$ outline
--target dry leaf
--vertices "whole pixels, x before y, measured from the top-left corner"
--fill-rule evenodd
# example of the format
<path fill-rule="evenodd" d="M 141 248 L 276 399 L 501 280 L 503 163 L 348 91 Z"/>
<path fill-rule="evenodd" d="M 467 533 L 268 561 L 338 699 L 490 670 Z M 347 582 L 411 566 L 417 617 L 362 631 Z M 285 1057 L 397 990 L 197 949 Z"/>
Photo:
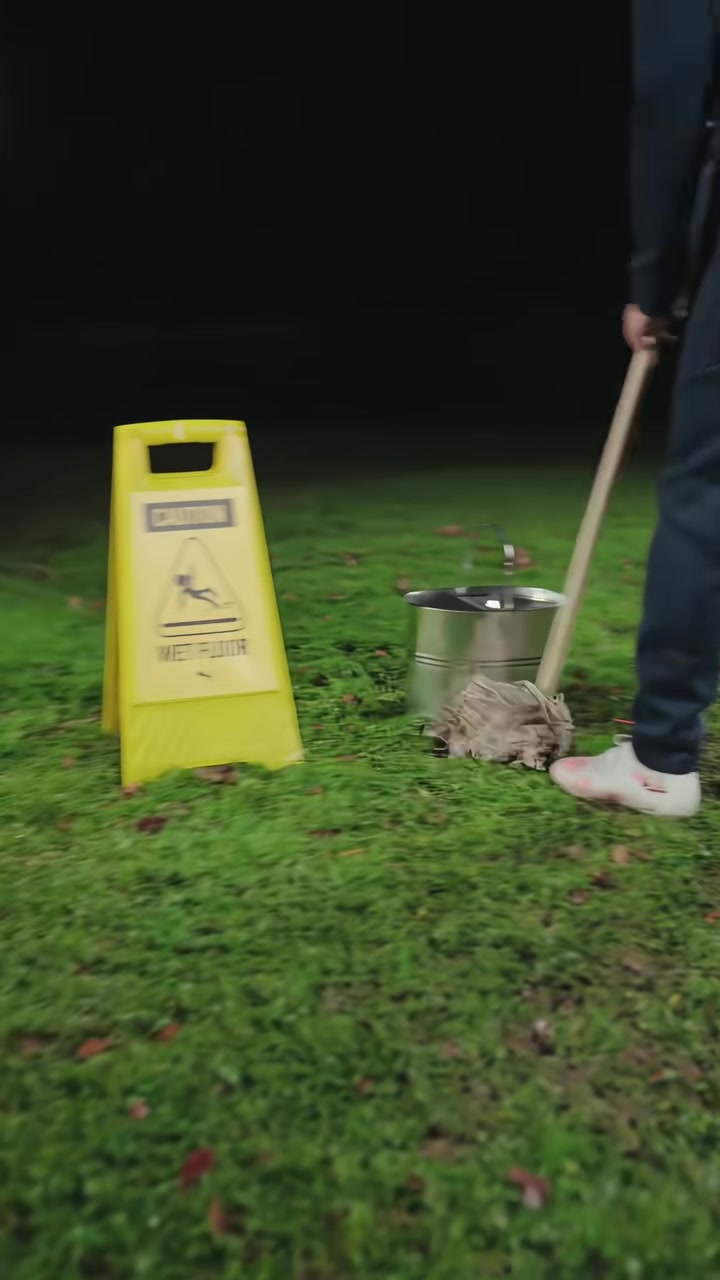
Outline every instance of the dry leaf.
<path fill-rule="evenodd" d="M 139 832 L 149 834 L 155 834 L 162 830 L 168 821 L 168 817 L 161 815 L 146 815 L 138 820 L 136 827 Z"/>
<path fill-rule="evenodd" d="M 607 872 L 600 871 L 592 874 L 592 882 L 594 886 L 603 890 L 611 890 L 615 888 L 615 883 L 612 878 Z"/>
<path fill-rule="evenodd" d="M 709 923 L 716 924 L 720 922 L 720 911 L 716 910 L 710 912 L 704 916 L 704 920 Z"/>
<path fill-rule="evenodd" d="M 323 829 L 313 829 L 308 832 L 309 836 L 316 839 L 329 838 L 336 836 L 342 833 L 342 829 L 338 828 L 327 828 Z"/>
<path fill-rule="evenodd" d="M 521 1167 L 514 1167 L 509 1172 L 509 1181 L 521 1191 L 523 1202 L 527 1207 L 536 1210 L 542 1208 L 547 1202 L 551 1189 L 551 1184 L 549 1180 L 538 1176 Z"/>
<path fill-rule="evenodd" d="M 586 851 L 581 845 L 573 845 L 566 848 L 563 852 L 569 858 L 574 861 L 582 861 L 586 856 Z"/>
<path fill-rule="evenodd" d="M 444 1163 L 451 1163 L 458 1158 L 458 1145 L 448 1137 L 439 1137 L 431 1140 L 424 1145 L 422 1149 L 422 1155 L 426 1160 Z"/>
<path fill-rule="evenodd" d="M 360 1077 L 355 1083 L 355 1091 L 362 1095 L 365 1095 L 371 1092 L 374 1088 L 375 1082 L 373 1078 L 369 1077 Z"/>
<path fill-rule="evenodd" d="M 325 793 L 325 789 L 326 788 L 319 786 L 308 789 L 307 795 L 320 795 Z"/>
<path fill-rule="evenodd" d="M 463 1050 L 456 1042 L 448 1041 L 441 1046 L 441 1056 L 448 1060 L 457 1060 L 463 1058 Z"/>
<path fill-rule="evenodd" d="M 78 1060 L 83 1061 L 91 1059 L 106 1052 L 114 1047 L 114 1041 L 109 1038 L 91 1038 L 84 1042 L 76 1051 L 75 1055 Z"/>
<path fill-rule="evenodd" d="M 530 553 L 526 548 L 519 547 L 515 549 L 515 568 L 521 570 L 534 567 L 535 563 Z"/>
<path fill-rule="evenodd" d="M 360 560 L 357 554 L 348 552 L 344 554 L 345 563 L 350 567 L 358 567 L 360 563 Z"/>
<path fill-rule="evenodd" d="M 171 1042 L 179 1034 L 182 1029 L 181 1025 L 175 1022 L 172 1022 L 164 1026 L 157 1034 L 155 1038 L 158 1042 Z"/>
<path fill-rule="evenodd" d="M 585 905 L 590 900 L 591 894 L 589 890 L 575 890 L 569 896 L 570 902 L 574 905 Z"/>
<path fill-rule="evenodd" d="M 336 757 L 338 762 L 349 763 L 357 762 L 361 758 L 357 755 L 351 755 L 344 755 Z"/>
<path fill-rule="evenodd" d="M 346 600 L 348 597 L 344 594 L 331 594 L 325 597 L 329 602 L 338 602 Z"/>
<path fill-rule="evenodd" d="M 388 650 L 383 649 L 375 649 L 375 656 L 385 658 L 389 656 Z"/>
<path fill-rule="evenodd" d="M 187 1187 L 199 1181 L 209 1173 L 215 1164 L 215 1153 L 210 1147 L 193 1151 L 186 1159 L 181 1169 L 180 1180 L 181 1186 Z"/>
<path fill-rule="evenodd" d="M 238 772 L 230 765 L 219 765 L 199 768 L 194 771 L 196 777 L 200 780 L 219 785 L 227 785 L 237 783 L 239 776 Z"/>
<path fill-rule="evenodd" d="M 139 1121 L 146 1120 L 152 1111 L 144 1099 L 136 1099 L 131 1104 L 129 1110 L 130 1118 Z"/>
<path fill-rule="evenodd" d="M 297 602 L 300 600 L 300 596 L 294 593 L 284 593 L 280 595 L 280 600 L 284 602 Z"/>
<path fill-rule="evenodd" d="M 554 1052 L 555 1034 L 554 1027 L 548 1019 L 540 1018 L 533 1023 L 531 1035 L 534 1044 L 541 1053 L 548 1054 Z"/>
<path fill-rule="evenodd" d="M 463 526 L 459 525 L 447 525 L 438 528 L 434 531 L 438 534 L 445 537 L 459 537 L 464 535 L 465 531 Z"/>
<path fill-rule="evenodd" d="M 20 1047 L 23 1054 L 27 1056 L 33 1056 L 46 1051 L 50 1046 L 50 1042 L 40 1037 L 36 1037 L 32 1036 L 23 1038 L 20 1043 Z"/>
<path fill-rule="evenodd" d="M 215 1236 L 227 1235 L 232 1233 L 232 1227 L 230 1219 L 224 1209 L 220 1200 L 215 1197 L 210 1203 L 208 1211 L 208 1228 L 211 1234 Z"/>
<path fill-rule="evenodd" d="M 132 798 L 141 793 L 143 789 L 142 785 L 138 783 L 131 783 L 122 787 L 122 796 L 125 798 Z"/>
<path fill-rule="evenodd" d="M 631 850 L 626 846 L 618 845 L 613 847 L 611 854 L 611 861 L 617 865 L 624 866 L 630 864 L 632 857 Z"/>
<path fill-rule="evenodd" d="M 365 850 L 359 847 L 336 853 L 337 858 L 350 858 L 364 854 Z"/>
<path fill-rule="evenodd" d="M 75 824 L 75 820 L 72 818 L 63 818 L 56 824 L 59 831 L 67 831 L 72 830 Z"/>
<path fill-rule="evenodd" d="M 76 764 L 76 758 L 72 756 L 67 756 L 62 759 L 61 763 L 62 767 L 66 769 L 73 768 Z"/>
<path fill-rule="evenodd" d="M 67 606 L 72 609 L 76 610 L 82 608 L 84 603 L 83 599 L 77 596 L 73 596 L 68 598 L 67 602 Z"/>
<path fill-rule="evenodd" d="M 359 700 L 355 694 L 347 693 L 342 696 L 342 702 L 349 705 L 357 703 Z"/>
<path fill-rule="evenodd" d="M 412 590 L 411 580 L 407 577 L 401 577 L 397 579 L 395 586 L 398 592 L 405 594 Z"/>

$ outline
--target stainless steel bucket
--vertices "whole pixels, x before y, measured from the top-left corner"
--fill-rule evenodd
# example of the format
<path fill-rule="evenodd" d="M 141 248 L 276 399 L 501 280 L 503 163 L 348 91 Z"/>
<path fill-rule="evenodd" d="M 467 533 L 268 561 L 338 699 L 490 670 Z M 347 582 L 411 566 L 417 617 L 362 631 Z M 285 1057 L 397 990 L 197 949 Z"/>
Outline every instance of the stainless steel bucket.
<path fill-rule="evenodd" d="M 473 677 L 480 674 L 496 681 L 535 680 L 553 619 L 564 598 L 555 592 L 528 586 L 505 585 L 461 587 L 409 592 L 404 599 L 413 608 L 412 623 L 414 651 L 409 688 L 409 709 L 427 720 L 434 720 L 444 705 L 458 697 Z M 515 554 L 505 538 L 504 545 L 506 569 L 511 572 Z"/>

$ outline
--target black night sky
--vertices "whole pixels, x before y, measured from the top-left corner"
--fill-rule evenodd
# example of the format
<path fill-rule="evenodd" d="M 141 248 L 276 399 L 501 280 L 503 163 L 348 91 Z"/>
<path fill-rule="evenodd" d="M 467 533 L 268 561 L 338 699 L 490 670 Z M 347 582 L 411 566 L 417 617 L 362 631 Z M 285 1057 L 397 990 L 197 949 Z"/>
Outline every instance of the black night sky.
<path fill-rule="evenodd" d="M 583 8 L 524 4 L 462 13 L 392 3 L 312 11 L 263 8 L 260 15 L 155 19 L 117 21 L 76 32 L 41 25 L 6 36 L 3 58 L 3 136 L 5 417 L 12 438 L 32 427 L 44 439 L 108 443 L 113 422 L 206 414 L 247 419 L 256 451 L 301 429 L 347 449 L 346 425 L 361 424 L 377 442 L 379 460 L 434 423 L 466 440 L 469 427 L 485 448 L 501 452 L 511 425 L 529 446 L 553 422 L 555 444 L 576 438 L 578 419 L 602 433 L 625 359 L 618 336 L 627 251 L 626 146 L 629 47 L 627 7 L 613 2 L 589 22 Z"/>

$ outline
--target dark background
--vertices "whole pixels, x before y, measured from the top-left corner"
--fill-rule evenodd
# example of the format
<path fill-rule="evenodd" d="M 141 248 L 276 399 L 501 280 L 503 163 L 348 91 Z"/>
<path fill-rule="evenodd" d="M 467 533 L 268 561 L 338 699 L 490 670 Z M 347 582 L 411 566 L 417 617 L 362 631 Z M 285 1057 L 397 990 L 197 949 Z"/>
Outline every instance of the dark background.
<path fill-rule="evenodd" d="M 628 4 L 611 0 L 591 17 L 583 6 L 480 6 L 464 12 L 389 0 L 375 5 L 194 12 L 191 21 L 142 13 L 74 32 L 41 21 L 5 35 L 2 58 L 4 436 L 21 449 L 30 441 L 107 450 L 115 422 L 181 416 L 243 417 L 249 424 L 255 457 L 267 475 L 317 467 L 389 466 L 517 457 L 519 452 L 570 458 L 598 448 L 622 378 L 625 355 L 619 336 L 627 254 L 626 121 L 629 98 Z M 662 411 L 661 385 L 651 412 Z"/>

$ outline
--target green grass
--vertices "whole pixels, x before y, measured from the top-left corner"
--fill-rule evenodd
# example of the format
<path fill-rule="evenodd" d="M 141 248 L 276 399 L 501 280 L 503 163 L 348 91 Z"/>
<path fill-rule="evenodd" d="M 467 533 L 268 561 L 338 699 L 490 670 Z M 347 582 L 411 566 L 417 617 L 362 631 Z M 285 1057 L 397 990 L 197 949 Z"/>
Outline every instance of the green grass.
<path fill-rule="evenodd" d="M 690 824 L 668 824 L 576 805 L 541 776 L 432 757 L 403 710 L 407 620 L 396 582 L 441 586 L 461 579 L 462 541 L 435 533 L 438 526 L 500 520 L 537 561 L 522 580 L 559 587 L 590 477 L 507 473 L 387 481 L 262 495 L 308 762 L 277 775 L 242 767 L 235 785 L 217 786 L 183 774 L 124 799 L 118 783 L 118 744 L 99 733 L 104 615 L 105 531 L 102 520 L 47 508 L 40 529 L 29 518 L 2 555 L 0 901 L 0 1227 L 4 1273 L 16 1280 L 466 1280 L 615 1280 L 709 1280 L 720 1275 L 720 1071 L 720 926 L 704 918 L 720 907 L 716 743 L 711 735 L 703 813 Z M 633 640 L 654 503 L 651 479 L 630 475 L 619 488 L 597 560 L 567 679 L 583 746 L 602 746 L 631 706 Z M 529 1208 L 508 1174 L 516 1165 L 550 1181 L 551 1193 L 540 1209 Z M 213 1151 L 213 1169 L 184 1188 L 180 1172 L 193 1151 Z M 78 1048 L 95 1037 L 113 1042 L 105 1053 L 79 1061 Z M 482 556 L 476 578 L 496 578 L 493 556 Z M 167 819 L 154 835 L 138 828 L 144 816 Z M 612 860 L 616 845 L 632 852 L 626 863 Z"/>

